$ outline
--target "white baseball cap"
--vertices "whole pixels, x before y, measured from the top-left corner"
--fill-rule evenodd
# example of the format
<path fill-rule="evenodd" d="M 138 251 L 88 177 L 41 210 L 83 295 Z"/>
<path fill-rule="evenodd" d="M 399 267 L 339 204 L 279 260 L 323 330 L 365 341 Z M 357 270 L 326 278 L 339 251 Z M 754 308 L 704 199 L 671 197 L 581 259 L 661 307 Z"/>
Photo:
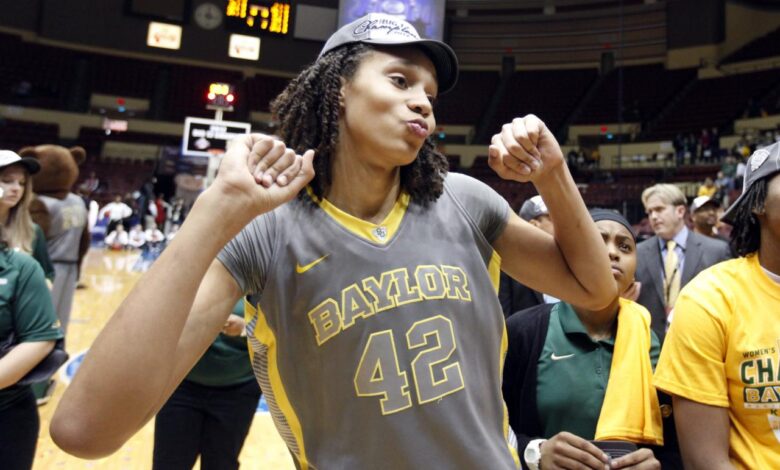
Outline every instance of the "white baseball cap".
<path fill-rule="evenodd" d="M 20 164 L 27 170 L 30 175 L 40 172 L 40 165 L 37 159 L 26 157 L 22 158 L 17 153 L 10 150 L 0 150 L 0 169 L 1 169 L 14 164 Z"/>
<path fill-rule="evenodd" d="M 691 212 L 695 212 L 700 209 L 705 205 L 710 203 L 717 207 L 720 207 L 720 202 L 716 199 L 712 197 L 708 196 L 699 196 L 694 199 L 692 203 L 690 208 Z"/>
<path fill-rule="evenodd" d="M 458 62 L 454 51 L 447 45 L 440 41 L 429 39 L 422 39 L 414 27 L 403 19 L 390 15 L 378 13 L 371 13 L 343 26 L 330 36 L 319 55 L 319 59 L 329 52 L 343 46 L 354 43 L 361 43 L 385 46 L 395 46 L 414 45 L 420 47 L 433 63 L 436 69 L 439 92 L 443 93 L 453 88 L 457 80 L 458 74 Z"/>

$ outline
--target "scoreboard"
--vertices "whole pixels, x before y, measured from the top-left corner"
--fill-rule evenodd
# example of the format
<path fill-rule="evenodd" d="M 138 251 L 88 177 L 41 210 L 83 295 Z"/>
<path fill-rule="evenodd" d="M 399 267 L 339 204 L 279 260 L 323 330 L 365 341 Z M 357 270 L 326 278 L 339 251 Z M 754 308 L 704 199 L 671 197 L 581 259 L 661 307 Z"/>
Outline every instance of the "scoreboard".
<path fill-rule="evenodd" d="M 236 33 L 251 34 L 264 33 L 283 36 L 289 34 L 291 23 L 291 1 L 238 0 L 228 0 L 225 9 L 225 28 Z"/>

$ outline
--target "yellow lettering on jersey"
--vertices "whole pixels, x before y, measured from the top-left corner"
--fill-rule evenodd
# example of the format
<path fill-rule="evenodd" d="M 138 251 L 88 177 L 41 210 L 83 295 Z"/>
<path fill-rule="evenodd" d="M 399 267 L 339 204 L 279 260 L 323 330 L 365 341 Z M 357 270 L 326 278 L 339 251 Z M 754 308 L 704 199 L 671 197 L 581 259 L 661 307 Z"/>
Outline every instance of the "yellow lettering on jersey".
<path fill-rule="evenodd" d="M 376 314 L 402 305 L 429 300 L 446 298 L 470 302 L 472 298 L 469 289 L 467 276 L 461 268 L 454 266 L 419 265 L 415 268 L 414 285 L 410 285 L 410 271 L 406 268 L 400 268 L 381 273 L 378 279 L 372 275 L 341 290 L 340 304 L 336 298 L 327 298 L 308 312 L 310 322 L 314 328 L 317 344 L 320 346 L 340 332 L 354 325 L 359 318 L 366 319 Z"/>
<path fill-rule="evenodd" d="M 395 295 L 391 292 L 395 286 L 395 279 L 390 272 L 385 272 L 381 274 L 379 282 L 373 275 L 362 280 L 363 289 L 374 299 L 373 305 L 374 311 L 377 313 L 387 310 L 396 306 L 395 301 Z"/>
<path fill-rule="evenodd" d="M 360 289 L 357 283 L 351 285 L 342 291 L 342 327 L 344 329 L 351 327 L 355 322 L 357 317 L 367 318 L 375 313 L 369 301 Z"/>
<path fill-rule="evenodd" d="M 445 295 L 445 286 L 443 274 L 436 266 L 430 265 L 421 265 L 416 268 L 415 273 L 415 277 L 419 291 L 421 292 L 423 299 L 442 299 Z"/>
<path fill-rule="evenodd" d="M 460 267 L 452 266 L 442 265 L 441 269 L 444 275 L 447 286 L 447 298 L 452 299 L 458 299 L 466 301 L 471 301 L 470 292 L 468 288 L 468 278 L 465 273 Z"/>
<path fill-rule="evenodd" d="M 401 268 L 389 272 L 396 284 L 396 289 L 397 293 L 395 297 L 396 304 L 399 306 L 407 304 L 421 301 L 421 295 L 418 287 L 409 285 L 409 275 L 406 268 Z"/>
<path fill-rule="evenodd" d="M 338 304 L 334 299 L 328 298 L 313 309 L 308 314 L 309 319 L 314 328 L 318 346 L 320 346 L 333 337 L 341 330 L 341 317 Z"/>

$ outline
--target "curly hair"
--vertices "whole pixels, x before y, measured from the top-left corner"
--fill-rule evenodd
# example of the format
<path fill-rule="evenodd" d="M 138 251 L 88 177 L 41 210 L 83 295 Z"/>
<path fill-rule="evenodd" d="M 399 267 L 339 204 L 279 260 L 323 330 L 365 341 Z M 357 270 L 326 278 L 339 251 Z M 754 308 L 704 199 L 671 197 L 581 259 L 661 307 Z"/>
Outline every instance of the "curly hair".
<path fill-rule="evenodd" d="M 745 256 L 758 250 L 760 246 L 760 223 L 755 213 L 764 211 L 764 206 L 767 194 L 768 184 L 767 178 L 763 178 L 752 185 L 744 197 L 745 197 L 735 209 L 733 220 L 730 244 L 735 253 L 740 256 Z"/>
<path fill-rule="evenodd" d="M 339 138 L 340 92 L 344 81 L 350 81 L 354 76 L 362 59 L 375 48 L 357 42 L 334 50 L 320 58 L 301 72 L 271 104 L 271 112 L 278 125 L 277 134 L 287 146 L 299 153 L 312 148 L 316 152 L 314 162 L 315 176 L 311 183 L 312 193 L 321 198 L 332 182 L 331 166 Z M 447 158 L 437 151 L 430 137 L 425 140 L 416 158 L 411 164 L 401 167 L 401 186 L 411 197 L 412 201 L 422 205 L 435 201 L 443 193 L 443 181 L 448 169 Z M 303 191 L 298 197 L 303 197 Z"/>

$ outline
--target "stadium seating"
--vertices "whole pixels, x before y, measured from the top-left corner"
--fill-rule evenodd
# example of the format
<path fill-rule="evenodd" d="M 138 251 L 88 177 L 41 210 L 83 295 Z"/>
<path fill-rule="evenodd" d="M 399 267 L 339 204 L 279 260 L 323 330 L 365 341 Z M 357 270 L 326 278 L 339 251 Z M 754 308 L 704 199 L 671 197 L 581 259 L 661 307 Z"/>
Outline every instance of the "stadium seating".
<path fill-rule="evenodd" d="M 557 131 L 568 116 L 578 104 L 587 90 L 597 78 L 597 73 L 595 69 L 554 70 L 518 71 L 511 77 L 507 95 L 501 102 L 491 122 L 490 128 L 498 129 L 502 124 L 517 116 L 532 113 L 538 115 L 552 131 Z"/>
<path fill-rule="evenodd" d="M 6 149 L 17 150 L 23 147 L 55 142 L 59 142 L 59 126 L 55 124 L 47 124 L 33 123 L 8 119 L 0 119 L 0 149 Z"/>
<path fill-rule="evenodd" d="M 722 64 L 727 64 L 761 59 L 776 56 L 780 56 L 780 48 L 777 47 L 780 42 L 780 28 L 773 31 L 750 42 L 721 61 Z"/>
<path fill-rule="evenodd" d="M 453 90 L 439 97 L 435 110 L 438 124 L 464 125 L 473 125 L 479 121 L 496 89 L 499 82 L 499 74 L 495 71 L 462 71 L 459 76 L 458 82 Z"/>
<path fill-rule="evenodd" d="M 19 105 L 51 109 L 61 109 L 71 69 L 79 53 L 70 50 L 40 45 L 24 41 L 17 36 L 0 33 L 0 101 Z"/>
<path fill-rule="evenodd" d="M 617 105 L 620 88 L 621 72 L 623 95 L 622 102 L 625 110 L 631 110 L 636 103 L 640 115 L 638 120 L 629 113 L 624 112 L 623 121 L 628 122 L 644 121 L 650 117 L 655 116 L 684 85 L 696 77 L 696 69 L 667 70 L 662 64 L 651 64 L 618 68 L 609 73 L 602 81 L 583 109 L 575 123 L 582 124 L 601 124 L 618 122 L 619 118 Z"/>
<path fill-rule="evenodd" d="M 282 92 L 289 82 L 288 78 L 279 77 L 267 75 L 256 75 L 246 81 L 246 99 L 248 100 L 250 109 L 256 111 L 266 112 L 270 111 L 270 103 L 278 94 Z"/>
<path fill-rule="evenodd" d="M 702 128 L 721 127 L 729 124 L 732 120 L 741 116 L 750 98 L 762 97 L 776 85 L 780 79 L 780 68 L 743 74 L 738 74 L 717 78 L 698 80 L 690 90 L 649 133 L 648 139 L 670 139 L 680 132 L 694 132 L 698 134 Z"/>
<path fill-rule="evenodd" d="M 123 97 L 129 97 L 147 99 L 151 97 L 154 84 L 161 64 L 156 62 L 94 54 L 92 58 L 91 76 L 92 82 L 92 92 Z"/>

